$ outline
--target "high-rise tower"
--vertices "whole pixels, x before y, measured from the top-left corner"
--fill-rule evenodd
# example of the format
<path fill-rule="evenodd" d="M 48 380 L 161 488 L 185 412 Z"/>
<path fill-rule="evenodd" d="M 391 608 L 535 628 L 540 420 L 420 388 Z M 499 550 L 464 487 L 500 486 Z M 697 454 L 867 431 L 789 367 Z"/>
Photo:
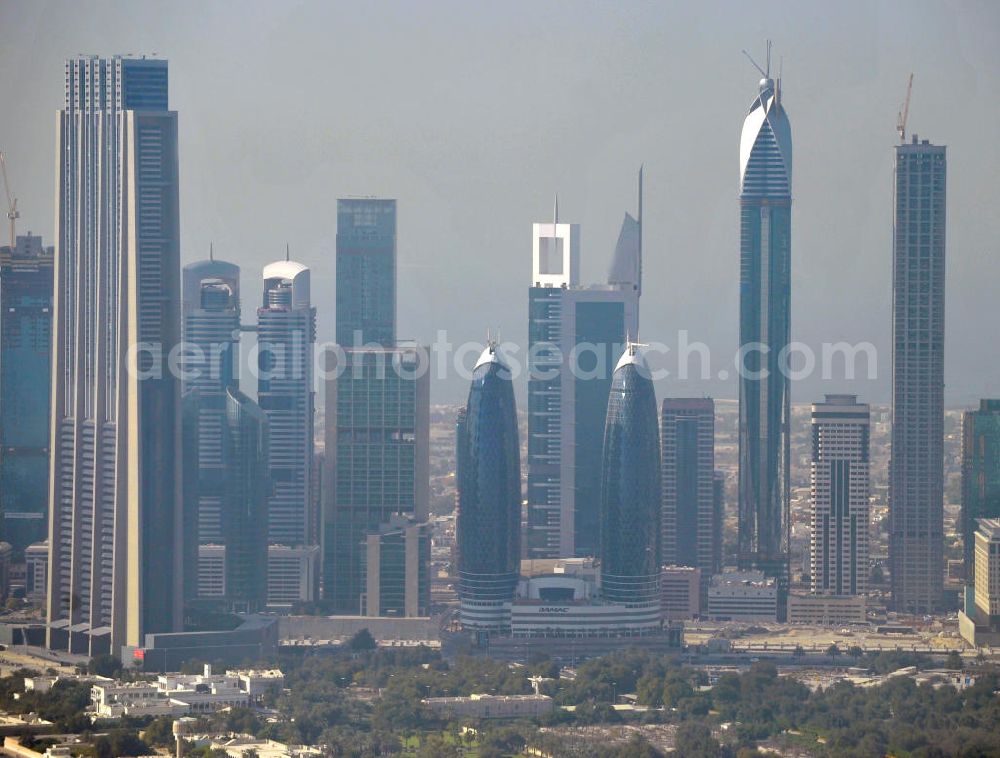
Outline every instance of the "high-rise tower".
<path fill-rule="evenodd" d="M 510 609 L 518 579 L 520 560 L 520 512 L 521 500 L 520 455 L 515 402 L 510 371 L 500 356 L 497 344 L 491 341 L 475 366 L 465 414 L 458 423 L 456 445 L 458 504 L 457 524 L 459 592 L 462 624 L 466 628 L 485 632 L 509 630 Z"/>
<path fill-rule="evenodd" d="M 889 555 L 893 609 L 902 613 L 927 614 L 940 610 L 943 590 L 943 443 L 945 272 L 946 148 L 913 138 L 912 143 L 895 146 L 893 250 L 893 294 L 892 427 L 889 502 Z"/>
<path fill-rule="evenodd" d="M 198 467 L 196 500 L 197 538 L 199 544 L 221 544 L 223 537 L 221 507 L 225 485 L 223 446 L 226 424 L 226 393 L 228 388 L 239 385 L 240 300 L 239 286 L 240 268 L 233 264 L 213 259 L 186 265 L 182 273 L 182 332 L 186 349 L 182 355 L 183 392 L 197 392 Z"/>
<path fill-rule="evenodd" d="M 662 404 L 661 440 L 662 444 L 663 532 L 663 562 L 668 565 L 699 567 L 703 601 L 707 603 L 707 591 L 712 576 L 716 571 L 717 534 L 721 532 L 716 505 L 714 438 L 715 433 L 714 400 L 710 398 L 665 398 Z"/>
<path fill-rule="evenodd" d="M 660 607 L 661 539 L 661 491 L 660 450 L 655 393 L 649 371 L 637 345 L 630 342 L 615 368 L 607 408 L 603 450 L 601 498 L 600 569 L 602 597 L 608 602 Z"/>
<path fill-rule="evenodd" d="M 558 210 L 552 223 L 533 224 L 533 278 L 529 291 L 528 470 L 526 554 L 530 559 L 595 555 L 599 545 L 601 447 L 612 369 L 627 340 L 637 334 L 641 269 L 641 220 L 625 215 L 606 285 L 583 286 L 579 284 L 579 225 L 558 222 Z"/>
<path fill-rule="evenodd" d="M 826 395 L 825 402 L 812 404 L 812 439 L 811 484 L 812 513 L 811 556 L 810 573 L 813 593 L 835 595 L 864 595 L 867 591 L 868 573 L 869 489 L 869 405 L 858 403 L 855 395 Z"/>
<path fill-rule="evenodd" d="M 52 369 L 48 628 L 48 644 L 55 648 L 118 653 L 122 645 L 142 645 L 145 633 L 177 630 L 181 620 L 183 553 L 181 546 L 180 383 L 165 360 L 180 337 L 180 291 L 177 134 L 177 114 L 168 110 L 167 61 L 148 59 L 80 57 L 66 62 L 64 107 L 57 117 L 57 168 L 54 345 Z"/>
<path fill-rule="evenodd" d="M 790 398 L 787 371 L 782 371 L 783 351 L 790 341 L 790 236 L 792 172 L 792 145 L 790 125 L 782 103 L 781 81 L 770 78 L 769 62 L 743 125 L 740 148 L 740 289 L 739 468 L 739 564 L 744 569 L 758 569 L 778 579 L 780 597 L 787 593 L 790 542 L 789 445 Z"/>
<path fill-rule="evenodd" d="M 297 547 L 309 545 L 318 530 L 314 522 L 317 518 L 311 488 L 314 453 L 314 415 L 313 366 L 316 312 L 310 301 L 310 271 L 305 265 L 286 260 L 268 264 L 263 271 L 263 304 L 258 310 L 258 347 L 259 355 L 258 402 L 268 419 L 270 444 L 269 477 L 274 489 L 269 507 L 268 543 Z"/>
<path fill-rule="evenodd" d="M 336 298 L 336 342 L 345 348 L 371 344 L 393 347 L 396 340 L 396 199 L 357 198 L 338 200 L 336 250 L 337 279 Z"/>
<path fill-rule="evenodd" d="M 0 538 L 12 545 L 17 561 L 29 545 L 43 540 L 47 537 L 50 396 L 53 280 L 53 248 L 42 246 L 41 237 L 29 234 L 16 237 L 15 248 L 0 247 L 0 432 L 0 509 L 2 516 Z"/>

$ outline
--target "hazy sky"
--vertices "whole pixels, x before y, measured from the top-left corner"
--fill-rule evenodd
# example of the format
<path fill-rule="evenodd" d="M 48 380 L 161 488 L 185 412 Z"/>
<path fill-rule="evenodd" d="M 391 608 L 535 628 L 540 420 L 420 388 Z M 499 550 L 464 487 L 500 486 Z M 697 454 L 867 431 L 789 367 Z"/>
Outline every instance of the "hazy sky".
<path fill-rule="evenodd" d="M 76 54 L 154 53 L 170 61 L 170 105 L 179 113 L 182 260 L 206 258 L 208 248 L 243 267 L 244 321 L 251 321 L 260 296 L 259 270 L 291 244 L 292 257 L 312 267 L 320 340 L 333 339 L 336 198 L 376 194 L 399 199 L 399 336 L 429 341 L 443 328 L 453 343 L 483 339 L 487 328 L 499 327 L 505 340 L 526 341 L 532 222 L 550 219 L 553 193 L 559 192 L 561 220 L 582 223 L 583 280 L 602 282 L 624 211 L 635 211 L 635 170 L 646 164 L 644 294 L 641 307 L 643 339 L 675 343 L 678 328 L 712 347 L 713 371 L 731 367 L 738 327 L 738 143 L 741 124 L 760 78 L 739 50 L 761 57 L 766 37 L 783 60 L 783 98 L 794 132 L 792 337 L 818 348 L 824 340 L 872 341 L 880 351 L 877 381 L 802 381 L 793 386 L 794 401 L 810 401 L 824 391 L 851 390 L 876 403 L 889 400 L 892 145 L 908 74 L 915 71 L 909 130 L 948 146 L 947 403 L 964 405 L 1000 392 L 1000 263 L 1000 138 L 1000 2 L 721 2 L 717 3 L 575 2 L 255 2 L 6 2 L 1 5 L 0 140 L 21 210 L 20 227 L 52 240 L 55 113 L 63 101 L 63 59 Z M 660 381 L 659 394 L 736 396 L 735 381 Z M 468 388 L 458 379 L 434 385 L 434 400 L 458 401 Z"/>

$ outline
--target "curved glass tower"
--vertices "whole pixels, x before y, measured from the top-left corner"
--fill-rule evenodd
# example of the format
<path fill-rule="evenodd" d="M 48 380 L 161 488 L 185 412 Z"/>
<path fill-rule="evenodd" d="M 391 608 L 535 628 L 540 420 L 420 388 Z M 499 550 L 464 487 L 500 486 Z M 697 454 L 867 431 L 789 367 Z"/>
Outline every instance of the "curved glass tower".
<path fill-rule="evenodd" d="M 743 124 L 740 149 L 740 207 L 741 219 L 740 330 L 739 509 L 739 561 L 741 568 L 761 570 L 778 579 L 780 597 L 787 587 L 789 552 L 789 427 L 790 409 L 789 380 L 779 367 L 790 338 L 790 229 L 792 146 L 789 122 L 781 103 L 780 84 L 765 74 Z"/>
<path fill-rule="evenodd" d="M 659 607 L 660 595 L 661 507 L 660 451 L 655 394 L 648 368 L 636 345 L 629 344 L 617 365 L 613 376 L 607 412 L 604 442 L 601 499 L 601 595 L 607 602 Z"/>
<path fill-rule="evenodd" d="M 462 624 L 466 628 L 484 632 L 503 631 L 510 627 L 510 604 L 513 599 L 519 575 L 521 482 L 517 418 L 510 371 L 501 358 L 496 343 L 491 342 L 477 362 L 464 416 L 460 414 L 456 431 L 458 506 L 457 525 L 459 588 Z"/>

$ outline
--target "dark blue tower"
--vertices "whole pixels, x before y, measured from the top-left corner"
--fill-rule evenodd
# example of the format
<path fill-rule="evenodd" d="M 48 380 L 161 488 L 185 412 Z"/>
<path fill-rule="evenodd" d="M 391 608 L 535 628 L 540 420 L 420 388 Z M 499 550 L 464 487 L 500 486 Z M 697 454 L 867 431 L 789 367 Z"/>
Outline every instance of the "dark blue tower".
<path fill-rule="evenodd" d="M 459 588 L 462 626 L 482 632 L 500 632 L 510 627 L 510 604 L 513 599 L 519 575 L 521 482 L 517 418 L 510 370 L 502 361 L 496 343 L 491 341 L 476 364 L 466 409 L 456 426 L 458 508 L 457 523 Z"/>
<path fill-rule="evenodd" d="M 658 605 L 660 589 L 661 507 L 660 450 L 655 393 L 648 368 L 636 345 L 631 342 L 619 361 L 613 374 L 606 420 L 603 456 L 601 516 L 601 595 L 608 603 Z"/>

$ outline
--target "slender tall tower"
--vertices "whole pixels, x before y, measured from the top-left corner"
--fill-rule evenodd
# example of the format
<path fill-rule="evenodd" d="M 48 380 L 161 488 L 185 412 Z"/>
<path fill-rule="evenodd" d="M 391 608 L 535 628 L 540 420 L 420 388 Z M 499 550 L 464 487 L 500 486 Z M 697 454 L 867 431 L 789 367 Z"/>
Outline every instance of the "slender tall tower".
<path fill-rule="evenodd" d="M 607 409 L 603 451 L 601 502 L 600 572 L 602 597 L 608 602 L 646 607 L 659 613 L 661 558 L 661 489 L 660 450 L 655 393 L 648 368 L 637 344 L 629 343 L 614 371 Z"/>
<path fill-rule="evenodd" d="M 12 545 L 15 559 L 20 561 L 27 546 L 47 538 L 49 425 L 53 281 L 53 247 L 43 247 L 41 237 L 29 234 L 18 236 L 14 247 L 0 247 L 0 439 L 0 509 L 2 516 L 0 538 Z"/>
<path fill-rule="evenodd" d="M 722 525 L 717 523 L 714 444 L 715 424 L 713 398 L 665 398 L 662 404 L 661 440 L 662 444 L 663 530 L 663 559 L 665 564 L 699 567 L 703 599 L 707 604 L 707 591 L 712 576 L 716 571 L 716 536 Z"/>
<path fill-rule="evenodd" d="M 787 594 L 790 543 L 789 446 L 790 395 L 788 373 L 781 370 L 782 351 L 790 341 L 790 223 L 792 175 L 792 145 L 790 125 L 781 101 L 781 82 L 771 78 L 769 62 L 743 125 L 740 148 L 740 329 L 741 363 L 739 383 L 739 565 L 745 569 L 758 569 L 778 579 L 780 599 Z"/>
<path fill-rule="evenodd" d="M 475 366 L 465 414 L 458 424 L 456 441 L 458 502 L 457 531 L 460 610 L 463 627 L 483 632 L 499 632 L 510 628 L 510 607 L 518 581 L 520 554 L 520 511 L 521 499 L 520 456 L 515 401 L 510 371 L 500 356 L 497 344 L 491 341 Z"/>
<path fill-rule="evenodd" d="M 194 418 L 197 428 L 199 457 L 195 511 L 197 523 L 196 533 L 199 544 L 223 544 L 221 505 L 225 489 L 223 446 L 226 423 L 226 390 L 239 384 L 240 295 L 239 290 L 240 268 L 233 264 L 213 259 L 186 265 L 182 273 L 182 331 L 186 349 L 182 355 L 183 392 L 197 392 L 198 408 Z"/>
<path fill-rule="evenodd" d="M 64 107 L 57 117 L 57 169 L 54 343 L 52 370 L 48 630 L 49 647 L 119 654 L 123 645 L 141 645 L 146 633 L 177 630 L 181 620 L 182 583 L 181 432 L 180 383 L 166 360 L 180 336 L 180 294 L 177 132 L 177 114 L 168 110 L 167 61 L 146 59 L 81 57 L 66 62 Z"/>
<path fill-rule="evenodd" d="M 858 403 L 856 395 L 826 395 L 826 401 L 812 405 L 812 427 L 811 496 L 812 502 L 811 567 L 812 593 L 838 595 L 864 595 L 867 591 L 868 573 L 869 489 L 869 405 Z"/>
<path fill-rule="evenodd" d="M 943 588 L 943 453 L 946 164 L 946 148 L 921 141 L 913 134 L 912 143 L 895 146 L 895 200 L 893 234 L 893 347 L 892 426 L 889 503 L 889 554 L 893 608 L 900 613 L 931 614 L 941 608 Z"/>
<path fill-rule="evenodd" d="M 396 199 L 357 198 L 338 200 L 336 251 L 337 273 L 336 306 L 336 342 L 345 348 L 371 344 L 394 347 L 396 339 Z"/>
<path fill-rule="evenodd" d="M 263 305 L 257 310 L 259 360 L 258 401 L 269 421 L 270 435 L 269 477 L 274 487 L 269 509 L 268 543 L 296 547 L 308 545 L 315 528 L 313 521 L 316 517 L 311 493 L 312 469 L 314 458 L 314 415 L 313 366 L 316 312 L 310 301 L 310 271 L 305 265 L 288 260 L 268 264 L 263 271 Z"/>

